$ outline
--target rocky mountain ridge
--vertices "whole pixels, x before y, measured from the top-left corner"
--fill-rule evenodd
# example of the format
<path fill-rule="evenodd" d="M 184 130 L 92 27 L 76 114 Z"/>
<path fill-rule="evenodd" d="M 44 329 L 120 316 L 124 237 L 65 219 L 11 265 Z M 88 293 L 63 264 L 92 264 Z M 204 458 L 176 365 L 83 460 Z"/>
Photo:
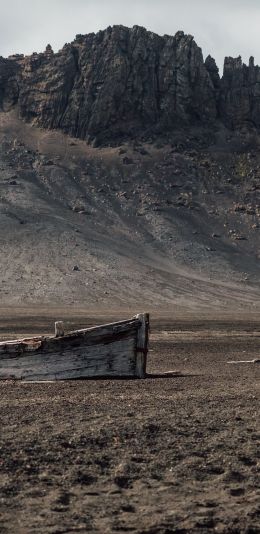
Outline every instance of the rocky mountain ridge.
<path fill-rule="evenodd" d="M 78 35 L 71 44 L 67 44 L 56 54 L 48 44 L 45 52 L 29 56 L 15 55 L 6 59 L 0 58 L 0 109 L 5 112 L 17 106 L 21 118 L 38 126 L 50 129 L 59 129 L 71 136 L 93 142 L 97 145 L 136 136 L 147 138 L 160 135 L 168 137 L 173 130 L 184 125 L 206 124 L 213 127 L 220 123 L 233 130 L 243 128 L 259 130 L 260 126 L 260 68 L 254 65 L 254 59 L 250 58 L 248 67 L 242 63 L 241 58 L 225 58 L 223 77 L 221 79 L 215 61 L 209 55 L 204 63 L 202 52 L 191 36 L 178 31 L 175 36 L 160 36 L 135 25 L 132 29 L 121 26 L 113 26 L 96 34 Z"/>
<path fill-rule="evenodd" d="M 220 78 L 214 58 L 208 57 L 204 63 L 202 52 L 191 37 L 179 32 L 173 37 L 160 37 L 139 27 L 131 29 L 117 26 L 95 34 L 79 36 L 55 55 L 50 45 L 43 54 L 0 58 L 0 271 L 0 293 L 2 306 L 41 305 L 86 307 L 92 309 L 154 309 L 158 307 L 183 312 L 255 312 L 259 310 L 260 274 L 260 142 L 258 101 L 259 71 L 251 58 L 248 68 L 240 59 L 225 59 L 224 76 Z"/>

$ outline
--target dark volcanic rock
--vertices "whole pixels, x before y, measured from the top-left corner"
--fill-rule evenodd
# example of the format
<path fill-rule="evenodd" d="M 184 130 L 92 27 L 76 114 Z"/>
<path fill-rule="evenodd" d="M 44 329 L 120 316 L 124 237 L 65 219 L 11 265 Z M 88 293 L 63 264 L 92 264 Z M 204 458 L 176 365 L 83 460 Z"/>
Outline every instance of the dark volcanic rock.
<path fill-rule="evenodd" d="M 22 118 L 45 128 L 60 129 L 73 136 L 95 142 L 95 146 L 117 138 L 166 132 L 181 125 L 213 124 L 217 118 L 233 129 L 248 123 L 260 127 L 260 68 L 254 66 L 252 58 L 249 67 L 243 65 L 241 59 L 226 58 L 224 73 L 221 81 L 214 59 L 209 56 L 204 63 L 201 49 L 196 44 L 192 36 L 179 32 L 173 37 L 167 35 L 162 37 L 137 26 L 131 29 L 121 26 L 114 26 L 96 34 L 78 35 L 73 43 L 65 45 L 56 55 L 49 44 L 44 53 L 24 57 L 17 55 L 6 59 L 0 58 L 0 108 L 5 111 L 16 105 Z"/>
<path fill-rule="evenodd" d="M 5 59 L 0 56 L 0 111 L 9 111 L 17 102 L 19 94 L 19 87 L 18 78 L 19 68 L 17 63 L 13 61 Z"/>
<path fill-rule="evenodd" d="M 223 78 L 221 82 L 221 90 L 220 111 L 221 115 L 226 125 L 234 129 L 248 124 L 260 128 L 260 68 L 254 65 L 254 58 L 250 57 L 249 66 L 243 64 L 240 55 L 237 59 L 229 57 L 225 59 Z"/>
<path fill-rule="evenodd" d="M 220 89 L 220 83 L 219 70 L 214 59 L 210 55 L 206 58 L 205 62 L 205 66 L 209 74 L 212 81 L 214 87 L 216 91 L 219 91 Z"/>
<path fill-rule="evenodd" d="M 210 121 L 216 118 L 216 109 L 214 87 L 211 78 L 204 64 L 201 50 L 194 41 L 193 37 L 180 32 L 173 37 L 168 36 L 160 37 L 136 25 L 132 30 L 119 25 L 98 33 L 85 36 L 78 36 L 72 44 L 66 45 L 58 54 L 53 54 L 49 45 L 44 53 L 30 56 L 18 61 L 15 57 L 10 60 L 1 60 L 0 71 L 2 94 L 9 91 L 8 81 L 16 68 L 16 81 L 19 92 L 18 106 L 21 117 L 47 128 L 59 128 L 76 137 L 85 138 L 120 136 L 143 131 L 152 126 L 156 126 L 159 130 L 173 127 L 181 122 L 188 123 L 195 120 Z"/>

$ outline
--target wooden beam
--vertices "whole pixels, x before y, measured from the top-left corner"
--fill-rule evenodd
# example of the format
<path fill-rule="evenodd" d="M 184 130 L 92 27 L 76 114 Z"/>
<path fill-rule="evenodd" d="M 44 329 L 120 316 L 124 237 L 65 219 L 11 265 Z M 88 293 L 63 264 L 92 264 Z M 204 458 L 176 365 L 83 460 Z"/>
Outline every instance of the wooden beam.
<path fill-rule="evenodd" d="M 136 360 L 136 376 L 139 378 L 145 378 L 146 374 L 146 368 L 148 348 L 149 323 L 149 313 L 144 313 L 142 314 L 138 314 L 135 318 L 139 320 L 140 324 L 137 334 Z"/>
<path fill-rule="evenodd" d="M 58 337 L 63 337 L 64 335 L 64 325 L 62 321 L 56 321 L 55 324 L 55 335 L 56 339 Z"/>
<path fill-rule="evenodd" d="M 226 362 L 229 364 L 255 364 L 260 363 L 260 359 L 254 359 L 252 360 L 245 360 L 231 361 Z"/>

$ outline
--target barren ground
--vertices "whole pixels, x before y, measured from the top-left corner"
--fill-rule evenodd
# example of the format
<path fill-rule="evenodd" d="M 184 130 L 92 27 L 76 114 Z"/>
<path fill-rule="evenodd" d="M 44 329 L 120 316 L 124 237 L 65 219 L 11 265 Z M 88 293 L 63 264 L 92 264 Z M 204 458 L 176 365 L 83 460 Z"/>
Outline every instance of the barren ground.
<path fill-rule="evenodd" d="M 259 358 L 260 346 L 259 324 L 254 317 L 208 319 L 189 317 L 169 318 L 153 315 L 148 371 L 150 375 L 146 380 L 86 381 L 34 384 L 7 382 L 0 383 L 1 426 L 0 533 L 53 533 L 91 532 L 95 533 L 126 532 L 154 534 L 187 533 L 258 533 L 260 529 L 259 438 L 259 368 L 258 364 L 228 365 L 227 360 Z M 14 313 L 10 310 L 1 310 L 1 338 L 10 337 L 11 332 L 20 335 L 51 331 L 55 312 L 36 317 L 35 311 Z M 70 327 L 86 324 L 83 312 L 66 318 Z M 91 324 L 111 319 L 100 315 L 87 320 Z M 167 371 L 176 371 L 171 375 L 162 375 Z M 60 310 L 59 317 L 67 315 Z M 119 313 L 111 318 L 122 317 Z"/>

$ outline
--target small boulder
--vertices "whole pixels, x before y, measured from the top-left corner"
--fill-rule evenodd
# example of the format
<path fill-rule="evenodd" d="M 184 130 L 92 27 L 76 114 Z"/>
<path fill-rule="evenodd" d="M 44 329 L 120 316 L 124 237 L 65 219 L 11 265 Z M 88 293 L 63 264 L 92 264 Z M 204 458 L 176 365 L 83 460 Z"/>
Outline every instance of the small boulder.
<path fill-rule="evenodd" d="M 123 158 L 123 164 L 126 165 L 131 165 L 135 162 L 132 160 L 133 159 L 126 156 Z"/>

